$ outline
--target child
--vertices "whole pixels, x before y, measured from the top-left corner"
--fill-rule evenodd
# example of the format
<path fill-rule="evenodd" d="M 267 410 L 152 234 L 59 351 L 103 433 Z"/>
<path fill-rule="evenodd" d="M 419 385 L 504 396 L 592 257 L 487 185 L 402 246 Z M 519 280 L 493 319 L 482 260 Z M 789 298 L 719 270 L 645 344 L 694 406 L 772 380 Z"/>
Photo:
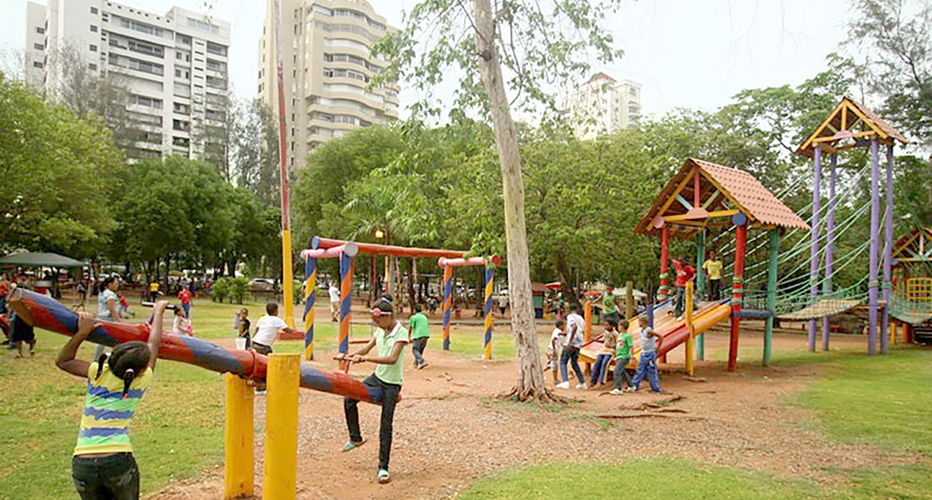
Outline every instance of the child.
<path fill-rule="evenodd" d="M 239 329 L 238 333 L 240 338 L 246 338 L 246 349 L 252 348 L 252 343 L 250 335 L 250 328 L 251 324 L 248 318 L 248 308 L 243 308 L 240 312 L 238 317 L 239 323 L 238 327 Z"/>
<path fill-rule="evenodd" d="M 409 341 L 409 332 L 394 318 L 392 301 L 382 297 L 370 313 L 377 326 L 373 336 L 365 346 L 348 356 L 341 357 L 353 363 L 371 362 L 377 364 L 376 371 L 362 382 L 367 386 L 380 388 L 383 392 L 380 431 L 380 440 L 379 463 L 377 479 L 380 484 L 388 483 L 391 479 L 388 470 L 392 440 L 394 410 L 403 384 L 403 349 Z M 344 444 L 343 451 L 351 451 L 365 443 L 360 431 L 358 415 L 358 401 L 350 398 L 344 398 L 345 416 L 349 432 L 349 441 Z M 374 347 L 377 351 L 377 357 L 366 356 Z"/>
<path fill-rule="evenodd" d="M 278 303 L 273 302 L 266 303 L 266 315 L 259 318 L 255 334 L 252 341 L 252 347 L 258 354 L 268 355 L 273 352 L 272 347 L 277 338 L 279 331 L 283 331 L 294 334 L 295 330 L 287 325 L 282 319 L 277 316 L 279 309 Z M 261 393 L 265 392 L 266 386 L 265 380 L 258 380 L 256 383 L 256 390 Z"/>
<path fill-rule="evenodd" d="M 12 332 L 10 340 L 11 342 L 11 348 L 15 347 L 18 351 L 17 358 L 23 358 L 23 343 L 28 343 L 30 347 L 30 356 L 35 356 L 35 350 L 36 340 L 33 326 L 21 319 L 19 315 L 14 312 L 11 319 Z"/>
<path fill-rule="evenodd" d="M 606 328 L 603 334 L 603 347 L 597 356 L 595 364 L 592 370 L 591 381 L 590 387 L 603 384 L 610 363 L 615 351 L 616 343 L 618 322 L 614 319 L 608 319 Z"/>
<path fill-rule="evenodd" d="M 636 372 L 631 384 L 632 390 L 637 391 L 640 383 L 647 375 L 651 388 L 652 392 L 658 393 L 662 392 L 659 383 L 659 378 L 657 364 L 657 352 L 661 348 L 663 341 L 663 337 L 655 332 L 648 324 L 646 316 L 640 318 L 640 324 L 644 325 L 641 329 L 640 333 L 641 347 L 641 354 Z"/>
<path fill-rule="evenodd" d="M 679 259 L 673 260 L 673 265 L 675 269 L 675 273 L 676 301 L 674 315 L 680 320 L 682 316 L 685 308 L 685 288 L 687 283 L 693 280 L 696 273 L 696 269 L 688 264 L 682 254 Z"/>
<path fill-rule="evenodd" d="M 193 336 L 192 327 L 190 321 L 186 318 L 184 308 L 176 307 L 174 312 L 174 316 L 172 333 L 176 335 L 180 335 Z"/>
<path fill-rule="evenodd" d="M 413 343 L 412 350 L 415 358 L 414 365 L 414 369 L 421 369 L 428 366 L 428 362 L 423 358 L 423 354 L 429 339 L 429 327 L 427 317 L 423 314 L 421 304 L 416 304 L 415 309 L 416 313 L 409 319 L 409 329 L 412 334 L 412 339 Z"/>
<path fill-rule="evenodd" d="M 606 284 L 606 293 L 603 295 L 601 307 L 606 322 L 614 320 L 617 325 L 619 319 L 619 316 L 617 308 L 617 298 L 614 292 L 614 284 L 610 282 Z"/>
<path fill-rule="evenodd" d="M 128 434 L 128 427 L 150 383 L 158 355 L 162 332 L 162 317 L 168 302 L 162 301 L 156 303 L 148 343 L 134 341 L 118 344 L 109 355 L 103 355 L 92 363 L 75 358 L 78 348 L 98 324 L 89 313 L 79 313 L 78 329 L 59 354 L 56 364 L 63 371 L 87 380 L 87 391 L 84 414 L 72 462 L 72 474 L 76 490 L 82 498 L 138 498 L 140 477 Z"/>
<path fill-rule="evenodd" d="M 616 345 L 615 357 L 614 388 L 609 394 L 616 395 L 623 394 L 624 389 L 632 386 L 630 377 L 626 369 L 630 359 L 630 354 L 633 347 L 633 341 L 631 335 L 627 332 L 629 325 L 628 321 L 623 319 L 619 326 L 619 334 Z M 623 388 L 622 383 L 623 378 L 627 382 Z"/>
<path fill-rule="evenodd" d="M 708 274 L 709 289 L 708 294 L 709 300 L 721 300 L 721 282 L 723 263 L 718 257 L 717 252 L 712 251 L 709 258 L 703 263 L 702 267 Z"/>
<path fill-rule="evenodd" d="M 134 318 L 136 314 L 129 310 L 129 304 L 124 294 L 120 293 L 119 296 L 120 306 L 118 314 L 121 318 L 128 318 L 131 314 Z"/>
<path fill-rule="evenodd" d="M 560 360 L 560 366 L 562 382 L 555 387 L 565 389 L 569 389 L 569 380 L 567 372 L 567 363 L 571 365 L 579 381 L 576 389 L 586 390 L 588 387 L 585 382 L 584 376 L 578 362 L 580 348 L 582 347 L 584 334 L 585 321 L 578 311 L 580 306 L 574 301 L 570 306 L 571 311 L 566 320 L 567 330 L 567 334 L 563 342 L 563 349 Z"/>
<path fill-rule="evenodd" d="M 565 322 L 561 319 L 556 321 L 554 330 L 553 330 L 547 350 L 548 363 L 548 367 L 552 372 L 554 384 L 555 386 L 560 383 L 558 366 L 561 348 L 563 344 L 563 338 L 565 334 L 564 329 Z"/>

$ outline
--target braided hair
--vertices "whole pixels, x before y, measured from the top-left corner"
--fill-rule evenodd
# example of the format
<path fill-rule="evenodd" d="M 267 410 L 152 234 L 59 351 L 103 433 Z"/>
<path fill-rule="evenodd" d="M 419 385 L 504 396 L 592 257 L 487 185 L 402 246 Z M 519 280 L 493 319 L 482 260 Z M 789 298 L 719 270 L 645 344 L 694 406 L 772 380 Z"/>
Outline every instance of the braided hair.
<path fill-rule="evenodd" d="M 132 341 L 118 344 L 109 355 L 103 353 L 98 360 L 98 368 L 95 378 L 99 378 L 105 361 L 113 374 L 124 381 L 122 397 L 126 398 L 131 384 L 135 377 L 146 369 L 150 360 L 151 353 L 146 343 L 139 341 Z"/>

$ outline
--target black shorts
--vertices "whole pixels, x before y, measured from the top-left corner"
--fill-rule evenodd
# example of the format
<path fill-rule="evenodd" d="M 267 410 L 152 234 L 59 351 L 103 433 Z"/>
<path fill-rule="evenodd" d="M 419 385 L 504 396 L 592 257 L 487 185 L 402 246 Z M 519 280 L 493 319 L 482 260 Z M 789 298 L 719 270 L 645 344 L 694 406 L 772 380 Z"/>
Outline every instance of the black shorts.
<path fill-rule="evenodd" d="M 252 347 L 258 354 L 267 355 L 271 354 L 273 351 L 271 346 L 269 346 L 255 342 L 252 342 Z"/>
<path fill-rule="evenodd" d="M 34 328 L 17 316 L 14 321 L 12 330 L 11 339 L 12 342 L 21 342 L 19 341 L 30 343 L 36 340 L 35 339 Z"/>

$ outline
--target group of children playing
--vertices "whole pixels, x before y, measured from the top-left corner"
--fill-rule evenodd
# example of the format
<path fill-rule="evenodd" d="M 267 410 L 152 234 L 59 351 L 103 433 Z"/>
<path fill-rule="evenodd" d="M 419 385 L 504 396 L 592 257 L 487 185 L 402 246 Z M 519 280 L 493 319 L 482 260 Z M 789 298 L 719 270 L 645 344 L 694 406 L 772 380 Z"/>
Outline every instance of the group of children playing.
<path fill-rule="evenodd" d="M 612 395 L 620 395 L 626 392 L 639 390 L 640 384 L 646 376 L 650 384 L 652 392 L 662 392 L 659 383 L 659 373 L 657 367 L 657 352 L 663 344 L 663 337 L 648 326 L 646 316 L 639 317 L 640 324 L 646 325 L 640 329 L 641 355 L 633 379 L 626 370 L 633 351 L 633 338 L 628 332 L 629 321 L 623 320 L 608 319 L 605 330 L 602 334 L 602 349 L 597 355 L 588 385 L 578 362 L 579 351 L 582 346 L 584 322 L 580 326 L 578 306 L 571 304 L 571 311 L 566 320 L 558 320 L 552 333 L 547 351 L 549 367 L 553 374 L 553 380 L 556 388 L 569 389 L 570 385 L 566 364 L 570 364 L 579 382 L 575 388 L 584 390 L 605 384 L 611 362 L 615 361 Z"/>

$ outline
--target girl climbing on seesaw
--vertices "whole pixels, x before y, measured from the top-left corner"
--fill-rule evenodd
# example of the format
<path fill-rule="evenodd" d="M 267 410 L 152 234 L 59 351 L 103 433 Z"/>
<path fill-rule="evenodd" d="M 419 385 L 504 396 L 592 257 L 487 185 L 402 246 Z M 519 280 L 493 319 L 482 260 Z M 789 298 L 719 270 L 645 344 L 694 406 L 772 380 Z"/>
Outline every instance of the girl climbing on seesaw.
<path fill-rule="evenodd" d="M 392 439 L 394 410 L 403 384 L 404 348 L 410 340 L 408 330 L 394 318 L 392 301 L 384 296 L 376 304 L 370 313 L 377 326 L 372 337 L 366 345 L 355 352 L 347 355 L 336 356 L 334 359 L 358 363 L 370 362 L 377 364 L 376 371 L 362 382 L 367 386 L 380 388 L 383 393 L 381 404 L 380 441 L 379 463 L 377 477 L 378 483 L 385 484 L 391 480 L 388 470 Z M 349 433 L 349 440 L 343 447 L 344 452 L 353 450 L 367 442 L 361 435 L 358 414 L 358 399 L 344 398 L 345 415 Z M 377 356 L 366 356 L 375 347 Z"/>
<path fill-rule="evenodd" d="M 75 359 L 76 351 L 99 324 L 89 313 L 79 313 L 78 329 L 59 354 L 56 364 L 63 371 L 87 380 L 87 392 L 80 430 L 72 462 L 72 475 L 77 492 L 83 500 L 110 499 L 122 500 L 139 499 L 140 476 L 128 434 L 128 427 L 151 381 L 161 341 L 163 313 L 169 302 L 160 300 L 155 306 L 148 342 L 132 341 L 118 344 L 109 355 L 105 353 L 93 362 Z"/>

